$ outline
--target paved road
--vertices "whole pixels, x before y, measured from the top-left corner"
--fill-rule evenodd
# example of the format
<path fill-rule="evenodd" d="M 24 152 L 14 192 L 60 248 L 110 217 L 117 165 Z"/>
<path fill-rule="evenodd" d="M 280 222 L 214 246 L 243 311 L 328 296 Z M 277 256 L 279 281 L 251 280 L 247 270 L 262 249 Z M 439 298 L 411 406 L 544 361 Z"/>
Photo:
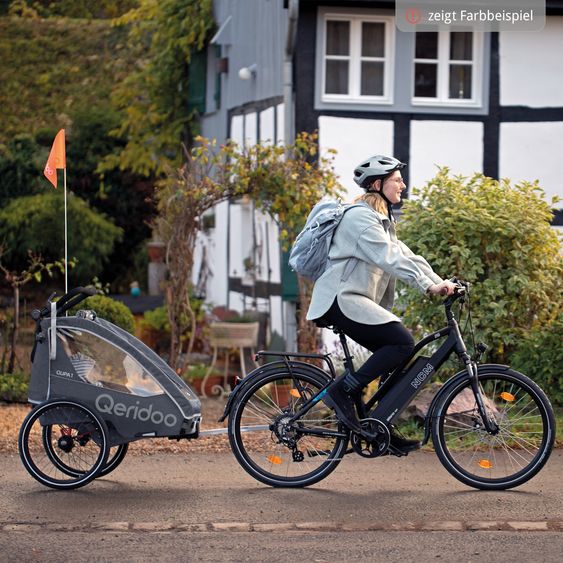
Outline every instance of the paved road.
<path fill-rule="evenodd" d="M 129 456 L 115 472 L 77 491 L 59 492 L 42 487 L 25 472 L 16 456 L 0 456 L 0 545 L 4 548 L 2 560 L 15 561 L 161 560 L 170 561 L 322 561 L 369 560 L 402 561 L 562 561 L 563 549 L 563 450 L 557 450 L 541 473 L 519 489 L 503 492 L 482 492 L 470 489 L 450 477 L 432 453 L 419 452 L 402 459 L 367 460 L 349 455 L 331 476 L 311 488 L 296 490 L 273 489 L 257 483 L 240 468 L 230 454 L 210 454 Z"/>

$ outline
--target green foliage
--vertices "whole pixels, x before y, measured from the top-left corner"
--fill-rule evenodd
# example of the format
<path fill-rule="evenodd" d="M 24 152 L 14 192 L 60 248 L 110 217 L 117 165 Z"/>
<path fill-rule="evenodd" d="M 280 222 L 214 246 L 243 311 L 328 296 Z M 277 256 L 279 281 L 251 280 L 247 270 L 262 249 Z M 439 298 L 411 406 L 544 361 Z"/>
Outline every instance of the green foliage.
<path fill-rule="evenodd" d="M 194 364 L 187 367 L 182 377 L 186 382 L 191 383 L 196 380 L 203 379 L 209 370 L 209 366 L 205 364 Z"/>
<path fill-rule="evenodd" d="M 22 132 L 36 136 L 48 150 L 57 131 L 60 127 L 66 127 L 69 139 L 73 133 L 70 115 L 79 107 L 99 107 L 105 99 L 108 105 L 113 85 L 122 81 L 133 66 L 132 54 L 127 45 L 124 30 L 112 27 L 110 22 L 101 20 L 31 19 L 12 17 L 0 17 L 0 99 L 3 113 L 0 141 L 5 143 Z"/>
<path fill-rule="evenodd" d="M 122 303 L 104 295 L 95 295 L 88 298 L 69 311 L 71 315 L 75 315 L 77 311 L 81 309 L 86 310 L 94 310 L 98 317 L 102 318 L 116 325 L 130 333 L 133 334 L 135 330 L 135 324 L 133 315 L 128 307 Z"/>
<path fill-rule="evenodd" d="M 60 16 L 68 18 L 101 19 L 114 18 L 119 16 L 138 5 L 138 0 L 55 0 L 13 0 L 10 4 L 9 14 L 32 18 L 44 18 Z"/>
<path fill-rule="evenodd" d="M 17 372 L 15 373 L 10 373 L 0 374 L 0 401 L 9 402 L 27 402 L 29 381 L 29 375 L 22 372 Z"/>
<path fill-rule="evenodd" d="M 0 185 L 0 208 L 14 198 L 33 193 L 47 186 L 41 180 L 43 168 L 47 159 L 47 152 L 39 146 L 31 135 L 21 134 L 10 139 L 6 145 L 0 144 L 0 177 L 2 181 Z"/>
<path fill-rule="evenodd" d="M 117 170 L 107 172 L 100 177 L 96 171 L 99 162 L 108 154 L 116 154 L 124 144 L 120 140 L 110 136 L 108 132 L 119 124 L 119 117 L 116 111 L 106 104 L 93 107 L 78 107 L 71 115 L 73 126 L 73 133 L 69 140 L 67 152 L 67 159 L 72 165 L 68 173 L 68 183 L 76 194 L 85 199 L 95 208 L 110 217 L 115 224 L 128 234 L 116 244 L 108 266 L 100 274 L 100 278 L 111 282 L 114 290 L 123 292 L 140 273 L 134 271 L 134 263 L 138 262 L 140 246 L 142 254 L 147 255 L 145 243 L 150 235 L 149 224 L 153 217 L 155 210 L 151 197 L 154 189 L 152 181 L 135 175 Z M 141 277 L 146 278 L 146 266 Z"/>
<path fill-rule="evenodd" d="M 28 259 L 28 250 L 42 255 L 45 260 L 52 262 L 64 255 L 64 206 L 62 190 L 56 192 L 51 189 L 47 193 L 14 199 L 0 211 L 0 241 L 4 242 L 7 249 L 5 260 L 10 268 L 21 269 Z M 116 242 L 122 237 L 122 231 L 102 215 L 92 210 L 86 202 L 76 196 L 69 194 L 68 201 L 68 255 L 77 259 L 76 267 L 72 272 L 73 284 L 86 283 L 100 272 L 112 251 Z"/>
<path fill-rule="evenodd" d="M 538 185 L 524 182 L 512 185 L 509 180 L 496 181 L 477 173 L 470 178 L 451 176 L 447 168 L 442 168 L 437 175 L 410 200 L 405 203 L 398 235 L 414 252 L 423 255 L 442 277 L 456 276 L 474 283 L 471 300 L 477 336 L 491 346 L 487 360 L 510 364 L 510 356 L 525 331 L 539 327 L 555 318 L 562 301 L 560 240 L 549 224 L 552 217 L 551 207 Z M 402 294 L 399 305 L 405 308 L 404 321 L 417 332 L 434 330 L 444 324 L 443 311 L 435 301 L 421 296 L 417 290 L 407 289 Z"/>
<path fill-rule="evenodd" d="M 125 145 L 125 141 L 108 133 L 120 126 L 120 114 L 111 106 L 110 93 L 115 83 L 123 80 L 133 67 L 131 53 L 126 43 L 125 29 L 112 28 L 109 21 L 81 21 L 56 18 L 35 20 L 0 17 L 0 63 L 3 79 L 0 83 L 0 101 L 4 110 L 3 128 L 0 132 L 0 208 L 16 197 L 49 191 L 51 187 L 43 175 L 43 170 L 54 136 L 60 127 L 66 127 L 67 155 L 67 183 L 70 189 L 96 209 L 107 215 L 128 234 L 115 244 L 110 261 L 112 266 L 97 272 L 101 280 L 111 281 L 114 291 L 124 291 L 139 273 L 132 272 L 131 265 L 141 244 L 150 236 L 149 224 L 154 214 L 154 206 L 151 200 L 153 180 L 116 170 L 100 175 L 96 171 L 100 162 L 109 155 L 116 156 Z M 38 9 L 39 15 L 47 17 L 59 13 L 72 16 L 74 12 L 68 13 L 69 2 L 45 2 L 41 4 L 49 14 Z M 94 10 L 105 10 L 112 3 L 73 1 L 73 9 L 81 9 L 87 4 Z M 132 2 L 120 3 L 119 10 L 136 5 Z M 58 180 L 62 184 L 62 172 Z"/>
<path fill-rule="evenodd" d="M 563 406 L 563 349 L 562 345 L 563 339 L 563 313 L 561 309 L 556 319 L 545 325 L 536 326 L 529 331 L 524 331 L 517 345 L 516 350 L 512 357 L 512 366 L 535 380 L 542 388 L 554 404 Z"/>
<path fill-rule="evenodd" d="M 170 324 L 168 316 L 167 308 L 165 306 L 161 306 L 149 311 L 145 311 L 143 315 L 142 325 L 148 328 L 159 331 L 163 331 L 170 332 Z"/>
<path fill-rule="evenodd" d="M 139 7 L 129 12 L 117 20 L 118 25 L 127 25 L 129 32 L 128 44 L 137 58 L 136 70 L 114 89 L 113 102 L 122 113 L 123 121 L 115 133 L 127 139 L 127 144 L 118 156 L 109 156 L 100 169 L 109 170 L 117 167 L 145 175 L 160 174 L 170 165 L 178 165 L 181 160 L 181 142 L 191 146 L 192 126 L 196 112 L 190 107 L 189 90 L 189 68 L 193 55 L 204 48 L 205 41 L 214 26 L 212 0 L 139 0 Z"/>
<path fill-rule="evenodd" d="M 318 135 L 304 132 L 298 134 L 293 145 L 256 144 L 235 155 L 236 162 L 233 167 L 239 192 L 248 194 L 255 202 L 257 207 L 268 214 L 277 221 L 280 227 L 280 239 L 285 250 L 289 248 L 301 230 L 312 207 L 324 196 L 338 196 L 341 192 L 341 187 L 338 182 L 332 166 L 335 151 L 329 151 L 327 156 L 320 155 L 318 149 Z"/>

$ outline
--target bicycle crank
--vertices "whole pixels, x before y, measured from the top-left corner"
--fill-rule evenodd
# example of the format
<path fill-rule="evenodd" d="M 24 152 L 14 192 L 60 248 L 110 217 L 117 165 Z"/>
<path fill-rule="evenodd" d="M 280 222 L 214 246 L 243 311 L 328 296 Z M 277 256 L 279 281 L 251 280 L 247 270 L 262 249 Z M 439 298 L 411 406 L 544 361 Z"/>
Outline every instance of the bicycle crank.
<path fill-rule="evenodd" d="M 390 442 L 390 432 L 386 425 L 378 419 L 367 418 L 360 420 L 361 428 L 372 434 L 375 434 L 375 438 L 368 441 L 365 437 L 354 432 L 351 433 L 350 440 L 353 451 L 359 455 L 366 458 L 374 458 L 385 454 L 389 448 Z"/>

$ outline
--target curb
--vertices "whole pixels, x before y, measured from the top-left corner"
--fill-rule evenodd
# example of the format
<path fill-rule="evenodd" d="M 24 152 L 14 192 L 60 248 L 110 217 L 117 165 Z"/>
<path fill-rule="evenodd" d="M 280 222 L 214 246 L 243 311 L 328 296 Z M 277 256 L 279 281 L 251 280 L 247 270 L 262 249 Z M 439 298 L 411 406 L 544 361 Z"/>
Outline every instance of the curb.
<path fill-rule="evenodd" d="M 79 525 L 45 523 L 45 524 L 22 522 L 0 523 L 0 532 L 30 533 L 43 531 L 86 532 L 92 533 L 101 532 L 150 533 L 235 533 L 239 532 L 254 533 L 312 532 L 364 532 L 373 531 L 396 532 L 550 532 L 563 532 L 563 521 L 556 520 L 552 521 L 473 521 L 389 522 L 357 523 L 329 522 L 269 523 L 229 522 L 182 523 L 146 522 L 110 522 Z"/>

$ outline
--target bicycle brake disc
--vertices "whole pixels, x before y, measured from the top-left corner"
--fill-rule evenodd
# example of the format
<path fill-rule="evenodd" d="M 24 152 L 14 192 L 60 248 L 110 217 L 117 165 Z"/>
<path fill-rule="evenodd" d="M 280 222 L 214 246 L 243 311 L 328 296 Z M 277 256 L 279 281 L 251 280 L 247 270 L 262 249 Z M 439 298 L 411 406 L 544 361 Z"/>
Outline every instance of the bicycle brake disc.
<path fill-rule="evenodd" d="M 367 431 L 372 434 L 375 434 L 375 438 L 372 440 L 365 439 L 367 438 L 352 431 L 350 439 L 352 448 L 358 455 L 367 458 L 373 458 L 378 457 L 386 453 L 389 447 L 390 441 L 390 435 L 389 430 L 385 424 L 377 419 L 368 418 L 360 420 L 362 429 Z"/>

